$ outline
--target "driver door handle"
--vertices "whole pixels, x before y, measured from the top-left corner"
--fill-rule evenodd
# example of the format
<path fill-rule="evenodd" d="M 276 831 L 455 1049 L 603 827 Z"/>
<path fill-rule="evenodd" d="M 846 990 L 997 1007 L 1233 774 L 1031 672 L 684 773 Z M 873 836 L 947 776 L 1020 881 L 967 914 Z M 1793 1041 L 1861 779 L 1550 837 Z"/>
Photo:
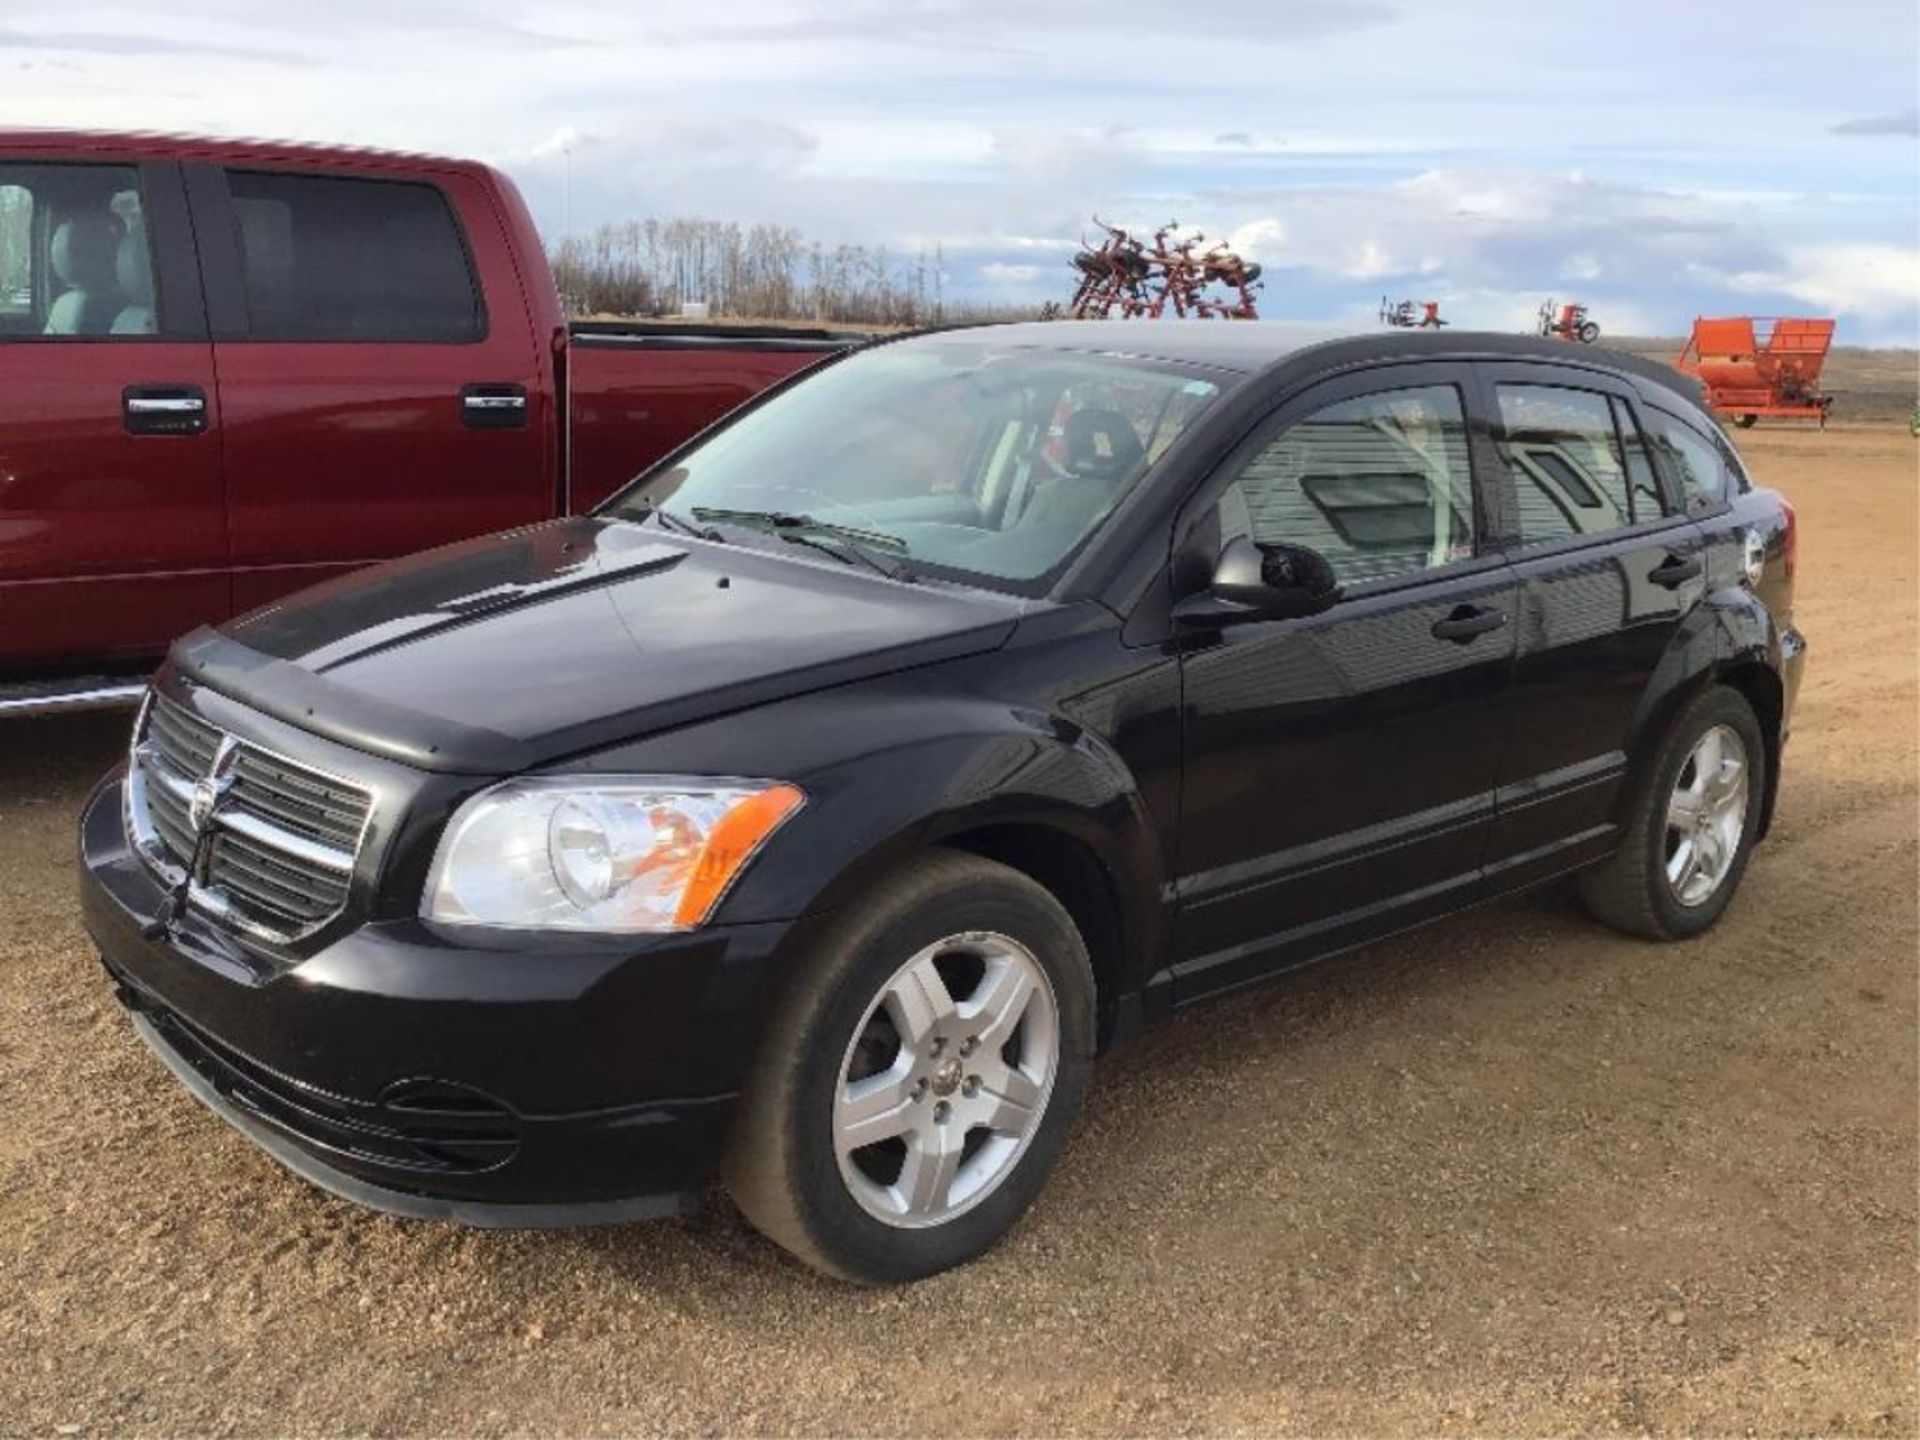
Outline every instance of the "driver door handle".
<path fill-rule="evenodd" d="M 1478 636 L 1502 628 L 1506 623 L 1507 617 L 1503 611 L 1468 605 L 1460 605 L 1448 616 L 1434 623 L 1430 631 L 1436 638 L 1450 640 L 1460 644 L 1469 643 Z"/>

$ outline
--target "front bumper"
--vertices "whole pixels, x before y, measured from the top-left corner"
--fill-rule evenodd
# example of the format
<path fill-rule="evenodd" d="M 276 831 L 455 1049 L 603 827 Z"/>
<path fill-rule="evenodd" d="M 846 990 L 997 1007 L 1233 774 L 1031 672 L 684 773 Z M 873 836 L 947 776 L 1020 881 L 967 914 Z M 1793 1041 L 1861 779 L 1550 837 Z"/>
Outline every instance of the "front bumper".
<path fill-rule="evenodd" d="M 459 936 L 417 921 L 369 922 L 293 964 L 267 965 L 193 914 L 169 919 L 169 896 L 126 843 L 117 776 L 90 799 L 81 826 L 81 896 L 85 922 L 138 1032 L 195 1095 L 289 1168 L 333 1193 L 393 1213 L 497 1227 L 606 1223 L 689 1208 L 711 1183 L 789 925 L 767 923 L 656 937 Z"/>

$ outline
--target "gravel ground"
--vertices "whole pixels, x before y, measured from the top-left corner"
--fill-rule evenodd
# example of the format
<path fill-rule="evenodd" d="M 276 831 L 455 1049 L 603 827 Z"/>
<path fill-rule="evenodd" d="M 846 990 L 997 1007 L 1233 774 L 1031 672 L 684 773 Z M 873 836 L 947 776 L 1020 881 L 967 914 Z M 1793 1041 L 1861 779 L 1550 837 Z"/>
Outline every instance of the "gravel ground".
<path fill-rule="evenodd" d="M 0 1354 L 0 1432 L 35 1434 L 801 1432 L 1916 1433 L 1916 463 L 1903 431 L 1841 427 L 1823 434 L 1762 429 L 1740 438 L 1757 471 L 1801 507 L 1802 621 L 1813 646 L 1777 825 L 1722 926 L 1686 947 L 1633 943 L 1595 928 L 1562 891 L 1504 904 L 1185 1017 L 1106 1059 L 1080 1134 L 1033 1216 L 985 1262 L 905 1290 L 861 1293 L 812 1276 L 728 1217 L 559 1235 L 471 1232 L 362 1214 L 284 1174 L 190 1100 L 133 1038 L 96 969 L 72 901 L 72 824 L 85 790 L 123 741 L 125 716 L 14 724 L 0 734 Z"/>

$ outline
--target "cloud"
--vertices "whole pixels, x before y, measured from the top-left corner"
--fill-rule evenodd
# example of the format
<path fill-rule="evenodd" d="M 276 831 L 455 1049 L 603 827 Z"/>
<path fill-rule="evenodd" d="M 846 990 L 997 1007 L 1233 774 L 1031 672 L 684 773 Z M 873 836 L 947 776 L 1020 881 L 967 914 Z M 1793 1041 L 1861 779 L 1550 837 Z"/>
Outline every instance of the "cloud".
<path fill-rule="evenodd" d="M 0 28 L 0 50 L 8 50 L 122 57 L 165 55 L 191 56 L 196 55 L 281 64 L 307 64 L 312 62 L 296 45 L 255 47 L 219 41 L 157 35 L 136 30 L 110 30 L 97 32 L 24 30 L 15 28 Z"/>
<path fill-rule="evenodd" d="M 1783 266 L 1769 270 L 1745 271 L 1724 277 L 1729 288 L 1746 294 L 1783 294 L 1813 306 L 1822 312 L 1906 320 L 1911 335 L 1916 308 L 1920 306 L 1920 250 L 1884 245 L 1789 246 Z"/>
<path fill-rule="evenodd" d="M 1611 334 L 1632 318 L 1673 331 L 1700 309 L 1833 307 L 1848 337 L 1912 335 L 1914 298 L 1886 275 L 1911 251 L 1916 213 L 1912 144 L 1833 144 L 1834 135 L 1914 135 L 1913 111 L 1843 118 L 1911 103 L 1919 30 L 1885 23 L 1888 0 L 1823 0 L 1825 21 L 1780 46 L 1778 25 L 1676 24 L 1671 0 L 1515 8 L 1503 0 L 1214 0 L 1186 27 L 1110 0 L 729 0 L 725 7 L 637 5 L 628 0 L 327 0 L 322 25 L 311 12 L 249 0 L 173 0 L 162 12 L 136 0 L 0 0 L 0 123 L 264 134 L 477 156 L 519 182 L 546 233 L 680 214 L 791 225 L 823 244 L 885 245 L 896 257 L 943 246 L 957 293 L 1070 291 L 1069 254 L 1094 213 L 1148 228 L 1176 215 L 1232 242 L 1268 267 L 1263 314 L 1370 317 L 1382 290 L 1444 299 L 1458 323 L 1520 324 L 1549 292 L 1594 303 Z M 1619 34 L 1661 33 L 1662 44 L 1624 59 Z M 1705 68 L 1742 77 L 1736 89 L 1697 83 Z M 1515 54 L 1555 56 L 1552 65 L 1515 64 Z"/>
<path fill-rule="evenodd" d="M 1830 126 L 1830 133 L 1842 136 L 1920 136 L 1920 108 L 1911 107 L 1906 110 L 1852 119 Z"/>

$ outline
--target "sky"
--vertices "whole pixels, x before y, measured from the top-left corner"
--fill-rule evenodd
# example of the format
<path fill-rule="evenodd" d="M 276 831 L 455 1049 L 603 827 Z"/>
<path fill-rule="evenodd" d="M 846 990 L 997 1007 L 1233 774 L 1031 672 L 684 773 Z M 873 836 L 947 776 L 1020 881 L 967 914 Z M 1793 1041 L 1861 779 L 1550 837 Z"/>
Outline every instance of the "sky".
<path fill-rule="evenodd" d="M 0 125 L 146 129 L 367 144 L 481 157 L 516 178 L 549 241 L 619 219 L 693 215 L 798 226 L 810 239 L 942 251 L 949 294 L 1034 305 L 1071 293 L 1070 255 L 1094 215 L 1147 230 L 1172 218 L 1231 243 L 1267 268 L 1263 315 L 1373 325 L 1381 297 L 1437 299 L 1456 324 L 1525 329 L 1545 297 L 1584 301 L 1610 334 L 1683 334 L 1695 314 L 1837 314 L 1843 343 L 1914 345 L 1920 334 L 1920 6 L 1905 0 L 1214 0 L 1171 6 L 1115 0 L 627 0 L 328 0 L 306 5 L 209 0 L 0 0 Z"/>

